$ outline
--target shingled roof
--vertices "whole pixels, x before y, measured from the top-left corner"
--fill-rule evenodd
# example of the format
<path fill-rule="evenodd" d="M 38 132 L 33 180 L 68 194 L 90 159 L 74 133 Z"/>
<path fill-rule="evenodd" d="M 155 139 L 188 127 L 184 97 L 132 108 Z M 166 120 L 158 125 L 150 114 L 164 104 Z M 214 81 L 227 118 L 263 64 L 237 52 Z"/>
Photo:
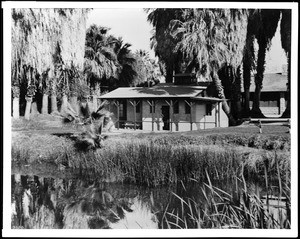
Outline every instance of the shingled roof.
<path fill-rule="evenodd" d="M 198 96 L 202 92 L 208 87 L 202 86 L 180 86 L 169 84 L 159 84 L 152 87 L 120 87 L 115 90 L 103 95 L 98 98 L 103 99 L 117 99 L 132 98 L 130 99 L 137 98 L 189 98 Z"/>

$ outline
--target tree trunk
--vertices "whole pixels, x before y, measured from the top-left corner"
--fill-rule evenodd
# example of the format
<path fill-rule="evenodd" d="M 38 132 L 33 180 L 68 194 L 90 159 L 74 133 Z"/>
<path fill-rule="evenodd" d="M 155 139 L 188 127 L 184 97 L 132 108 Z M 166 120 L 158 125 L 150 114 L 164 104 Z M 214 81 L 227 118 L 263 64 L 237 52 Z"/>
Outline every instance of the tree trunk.
<path fill-rule="evenodd" d="M 92 98 L 92 104 L 93 106 L 92 111 L 97 111 L 98 107 L 97 106 L 97 95 L 93 95 Z"/>
<path fill-rule="evenodd" d="M 51 114 L 56 113 L 58 112 L 57 105 L 57 101 L 56 94 L 51 94 Z"/>
<path fill-rule="evenodd" d="M 250 116 L 250 93 L 251 75 L 251 67 L 250 67 L 248 62 L 246 61 L 244 61 L 243 64 L 243 77 L 244 95 L 244 110 L 243 115 L 246 119 L 247 118 Z"/>
<path fill-rule="evenodd" d="M 36 117 L 39 113 L 37 107 L 37 103 L 35 100 L 33 103 L 32 101 L 31 108 L 30 117 L 32 118 Z"/>
<path fill-rule="evenodd" d="M 241 104 L 241 76 L 240 67 L 238 67 L 235 73 L 232 67 L 232 74 L 234 78 L 234 82 L 233 86 L 234 92 L 233 97 L 235 105 L 235 118 L 238 120 L 242 119 L 241 118 L 241 113 L 242 109 Z"/>
<path fill-rule="evenodd" d="M 76 111 L 76 114 L 80 113 L 79 112 L 79 107 L 77 95 L 72 95 L 70 98 L 70 104 L 72 108 Z"/>
<path fill-rule="evenodd" d="M 166 78 L 166 83 L 173 83 L 173 65 L 167 65 Z"/>
<path fill-rule="evenodd" d="M 257 118 L 261 118 L 265 117 L 262 113 L 260 109 L 260 99 L 262 87 L 263 77 L 264 77 L 265 63 L 266 48 L 267 46 L 266 42 L 263 40 L 262 39 L 260 43 L 259 41 L 258 59 L 257 64 L 257 73 L 255 76 L 255 89 L 254 96 L 253 105 L 251 113 L 251 117 Z"/>
<path fill-rule="evenodd" d="M 236 125 L 236 122 L 232 115 L 230 111 L 230 107 L 229 107 L 224 94 L 224 90 L 220 79 L 219 78 L 218 73 L 217 75 L 216 71 L 213 71 L 212 75 L 213 81 L 215 85 L 218 96 L 221 99 L 223 99 L 222 104 L 222 108 L 225 113 L 227 116 L 229 120 L 229 125 Z"/>
<path fill-rule="evenodd" d="M 14 97 L 13 100 L 13 117 L 14 119 L 18 119 L 20 115 L 19 108 L 19 101 L 20 101 L 19 97 Z"/>
<path fill-rule="evenodd" d="M 291 68 L 290 52 L 288 52 L 287 57 L 288 62 L 287 77 L 288 82 L 287 83 L 287 94 L 286 96 L 287 106 L 281 117 L 282 118 L 290 118 L 291 116 L 291 100 L 290 98 L 291 94 L 290 90 L 291 78 L 291 72 L 290 68 Z"/>
<path fill-rule="evenodd" d="M 32 97 L 26 97 L 26 106 L 24 118 L 27 120 L 31 119 L 30 118 L 31 105 L 32 101 Z"/>
<path fill-rule="evenodd" d="M 20 116 L 20 87 L 18 86 L 13 86 L 12 89 L 13 105 L 13 117 L 14 119 L 18 119 Z"/>
<path fill-rule="evenodd" d="M 67 95 L 64 94 L 62 98 L 62 102 L 60 112 L 63 116 L 67 111 L 68 101 Z"/>
<path fill-rule="evenodd" d="M 47 94 L 43 94 L 42 105 L 42 114 L 48 114 L 48 95 Z"/>
<path fill-rule="evenodd" d="M 245 53 L 243 59 L 243 80 L 244 94 L 243 117 L 247 118 L 250 117 L 250 95 L 251 75 L 251 70 L 253 67 L 255 59 L 254 50 L 254 44 L 255 36 L 253 30 L 254 30 L 252 26 L 251 21 L 248 22 L 247 31 L 246 42 L 244 50 Z"/>

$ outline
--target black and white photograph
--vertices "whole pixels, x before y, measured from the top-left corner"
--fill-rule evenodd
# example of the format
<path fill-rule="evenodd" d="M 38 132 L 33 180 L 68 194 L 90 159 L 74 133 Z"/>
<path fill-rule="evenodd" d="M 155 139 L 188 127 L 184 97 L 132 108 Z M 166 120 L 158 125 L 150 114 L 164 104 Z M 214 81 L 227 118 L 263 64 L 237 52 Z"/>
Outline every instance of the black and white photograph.
<path fill-rule="evenodd" d="M 3 7 L 3 185 L 3 219 L 2 232 L 5 237 L 56 237 L 201 237 L 205 236 L 232 237 L 298 237 L 298 231 L 298 53 L 298 3 L 290 2 L 107 2 L 15 2 L 3 1 Z"/>

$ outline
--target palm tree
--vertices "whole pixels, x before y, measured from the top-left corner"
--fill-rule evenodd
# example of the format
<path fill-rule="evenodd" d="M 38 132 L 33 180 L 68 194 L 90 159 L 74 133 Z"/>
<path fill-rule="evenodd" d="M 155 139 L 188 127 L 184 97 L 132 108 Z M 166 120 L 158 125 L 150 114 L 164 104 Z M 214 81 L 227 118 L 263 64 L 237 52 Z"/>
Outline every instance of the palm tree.
<path fill-rule="evenodd" d="M 31 103 L 34 99 L 36 90 L 42 90 L 42 87 L 37 87 L 43 85 L 43 81 L 53 81 L 54 73 L 54 66 L 53 55 L 55 54 L 57 45 L 63 46 L 62 56 L 64 61 L 68 63 L 73 61 L 77 67 L 82 68 L 83 57 L 79 52 L 83 52 L 84 40 L 82 36 L 85 32 L 85 26 L 88 9 L 34 9 L 25 8 L 21 9 L 13 9 L 12 12 L 12 72 L 14 99 L 20 98 L 21 106 L 27 98 L 25 110 L 26 117 L 28 120 L 31 109 Z M 49 77 L 40 77 L 50 68 Z M 18 106 L 16 101 L 14 105 L 15 118 L 18 115 L 16 110 Z M 55 83 L 53 89 L 55 94 Z M 52 104 L 56 103 L 54 99 Z"/>
<path fill-rule="evenodd" d="M 192 60 L 196 58 L 199 65 L 199 71 L 204 77 L 212 80 L 215 86 L 219 98 L 224 99 L 222 103 L 222 108 L 229 118 L 230 124 L 235 124 L 235 120 L 230 112 L 230 109 L 226 101 L 223 86 L 218 74 L 218 71 L 226 64 L 230 65 L 236 69 L 240 66 L 242 59 L 243 42 L 245 41 L 246 35 L 246 29 L 247 19 L 245 10 L 213 9 L 187 9 L 183 11 L 183 17 L 184 21 L 172 21 L 172 24 L 175 30 L 173 34 L 181 39 L 176 48 L 181 50 L 184 54 L 185 58 Z M 237 31 L 240 34 L 237 36 Z"/>
<path fill-rule="evenodd" d="M 46 114 L 48 114 L 48 100 L 50 88 L 49 82 L 50 84 L 49 75 L 50 68 L 47 69 L 47 70 L 43 72 L 41 77 L 40 88 L 39 90 L 41 90 L 43 94 L 42 102 L 42 106 L 41 113 L 45 115 Z"/>
<path fill-rule="evenodd" d="M 251 117 L 264 117 L 260 109 L 260 98 L 264 73 L 265 69 L 265 61 L 266 51 L 270 48 L 271 41 L 275 34 L 280 16 L 280 10 L 268 9 L 258 10 L 257 16 L 259 23 L 256 27 L 257 28 L 256 35 L 257 42 L 259 47 L 258 51 L 257 64 L 257 69 L 255 77 L 255 89 L 253 105 L 251 112 Z"/>
<path fill-rule="evenodd" d="M 291 72 L 290 63 L 291 65 L 291 10 L 289 9 L 285 9 L 281 10 L 282 15 L 280 28 L 281 32 L 281 41 L 282 47 L 285 51 L 287 55 L 288 65 L 287 73 L 288 77 L 287 90 L 287 107 L 283 114 L 282 113 L 282 117 L 286 118 L 290 118 L 291 113 L 290 112 L 290 108 L 291 104 L 290 100 L 290 96 Z"/>
<path fill-rule="evenodd" d="M 249 117 L 250 115 L 250 94 L 251 76 L 251 72 L 254 71 L 256 64 L 255 54 L 254 47 L 255 33 L 257 25 L 259 24 L 256 15 L 258 10 L 250 9 L 248 14 L 249 14 L 248 20 L 247 31 L 246 41 L 244 50 L 243 63 L 243 77 L 244 95 L 245 99 L 244 104 L 244 109 L 243 116 L 245 117 Z"/>
<path fill-rule="evenodd" d="M 108 79 L 112 77 L 117 78 L 119 73 L 120 67 L 119 62 L 118 64 L 117 56 L 113 49 L 113 44 L 118 40 L 112 36 L 106 35 L 109 29 L 104 27 L 98 26 L 94 24 L 89 27 L 86 33 L 85 58 L 84 67 L 84 71 L 86 75 L 87 80 L 94 93 L 92 94 L 98 94 L 101 92 L 94 92 L 99 90 L 100 85 L 102 79 Z"/>
<path fill-rule="evenodd" d="M 241 92 L 241 67 L 243 56 L 247 32 L 248 18 L 248 11 L 245 9 L 230 9 L 230 12 L 227 12 L 228 16 L 226 24 L 225 43 L 227 47 L 225 54 L 225 59 L 226 63 L 223 67 L 225 76 L 222 81 L 224 88 L 225 97 L 231 100 L 231 113 L 233 117 L 237 120 L 241 119 L 241 113 L 242 109 L 241 102 L 242 97 Z"/>
<path fill-rule="evenodd" d="M 171 33 L 171 28 L 169 24 L 172 21 L 170 20 L 181 19 L 182 9 L 170 9 L 158 8 L 156 9 L 144 9 L 148 14 L 148 21 L 152 24 L 154 28 L 153 33 L 151 40 L 151 45 L 155 52 L 156 56 L 158 56 L 160 60 L 164 62 L 166 66 L 166 82 L 169 83 L 173 82 L 173 76 L 175 70 L 175 73 L 180 73 L 180 65 L 182 61 L 181 51 L 174 51 L 176 45 L 179 40 L 173 37 Z"/>
<path fill-rule="evenodd" d="M 137 86 L 146 86 L 148 87 L 158 83 L 162 77 L 163 73 L 161 68 L 163 68 L 163 66 L 161 65 L 153 59 L 151 59 L 148 52 L 144 50 L 141 49 L 136 51 L 134 55 L 136 59 L 135 68 L 137 72 L 137 76 L 135 77 L 134 84 Z"/>
<path fill-rule="evenodd" d="M 132 44 L 126 43 L 125 44 L 122 38 L 123 37 L 119 37 L 115 43 L 114 46 L 114 50 L 117 56 L 117 58 L 118 62 L 121 67 L 120 73 L 118 78 L 117 80 L 119 81 L 118 85 L 124 86 L 128 86 L 132 85 L 133 80 L 137 73 L 134 68 L 134 65 L 136 60 L 130 49 L 131 45 Z"/>

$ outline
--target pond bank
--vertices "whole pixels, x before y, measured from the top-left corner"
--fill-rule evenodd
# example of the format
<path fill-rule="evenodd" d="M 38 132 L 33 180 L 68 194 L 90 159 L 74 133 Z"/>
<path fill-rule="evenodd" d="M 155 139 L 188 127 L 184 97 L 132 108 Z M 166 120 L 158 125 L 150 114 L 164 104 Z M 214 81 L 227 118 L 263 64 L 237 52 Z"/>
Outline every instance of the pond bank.
<path fill-rule="evenodd" d="M 289 135 L 268 134 L 242 133 L 232 130 L 232 132 L 225 132 L 203 133 L 203 131 L 182 133 L 169 133 L 158 134 L 154 133 L 110 135 L 108 139 L 104 141 L 104 147 L 95 151 L 90 150 L 86 152 L 78 151 L 74 146 L 74 142 L 66 137 L 60 137 L 47 133 L 29 131 L 25 132 L 12 132 L 12 165 L 14 169 L 21 168 L 25 165 L 31 169 L 38 168 L 34 171 L 40 171 L 45 166 L 44 171 L 52 171 L 55 167 L 58 172 L 71 171 L 77 178 L 87 173 L 94 177 L 100 178 L 104 181 L 125 182 L 150 186 L 165 185 L 181 180 L 202 180 L 206 177 L 205 170 L 207 170 L 211 179 L 228 179 L 235 175 L 240 175 L 242 171 L 245 177 L 253 177 L 260 181 L 265 172 L 264 165 L 268 164 L 267 172 L 276 178 L 276 161 L 284 179 L 290 172 L 290 139 Z M 52 165 L 51 168 L 45 165 Z"/>

